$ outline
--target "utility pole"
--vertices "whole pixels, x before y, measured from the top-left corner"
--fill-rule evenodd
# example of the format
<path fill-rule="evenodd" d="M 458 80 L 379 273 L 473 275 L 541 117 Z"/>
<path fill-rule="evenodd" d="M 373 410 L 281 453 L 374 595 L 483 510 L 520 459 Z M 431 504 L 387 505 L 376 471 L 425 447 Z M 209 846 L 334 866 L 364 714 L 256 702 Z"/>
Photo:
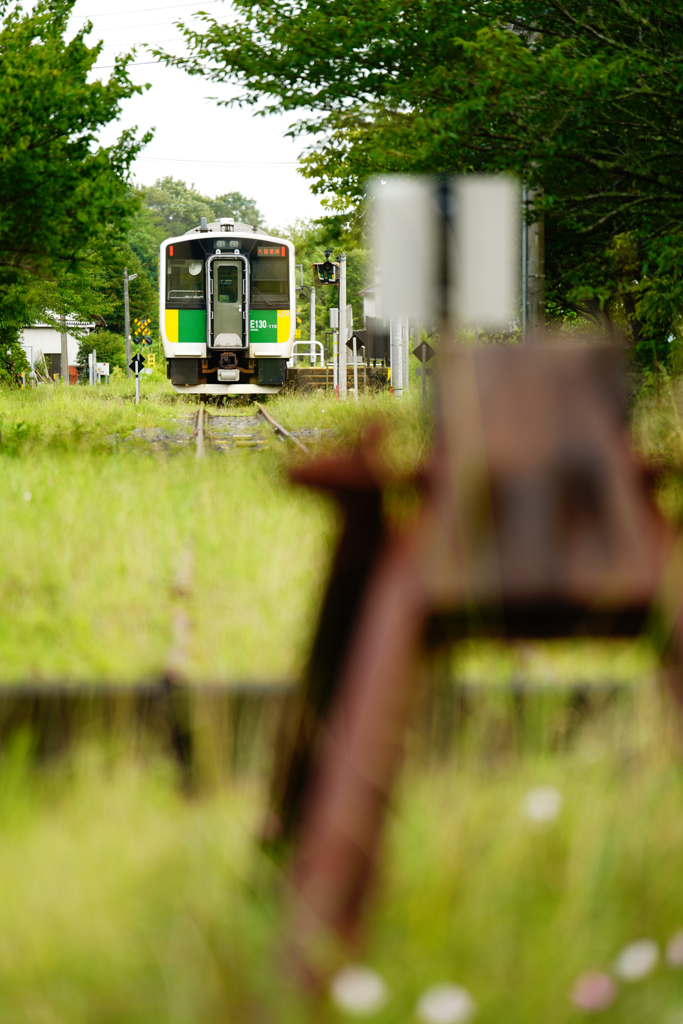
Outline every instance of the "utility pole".
<path fill-rule="evenodd" d="M 139 275 L 133 274 L 129 276 L 127 267 L 124 267 L 124 321 L 127 374 L 128 378 L 132 378 L 132 371 L 130 367 L 131 357 L 130 315 L 129 308 L 129 282 L 135 279 Z"/>
<path fill-rule="evenodd" d="M 68 353 L 66 326 L 66 317 L 63 311 L 60 318 L 61 334 L 61 380 L 63 384 L 69 384 Z"/>
<path fill-rule="evenodd" d="M 315 318 L 316 314 L 316 297 L 315 288 L 313 285 L 310 290 L 310 348 L 311 367 L 315 365 L 316 355 L 315 343 L 316 339 L 316 322 Z"/>
<path fill-rule="evenodd" d="M 338 351 L 339 359 L 338 392 L 340 400 L 347 400 L 347 328 L 346 291 L 346 254 L 342 253 L 340 257 L 339 298 L 339 338 Z"/>
<path fill-rule="evenodd" d="M 522 344 L 526 343 L 528 310 L 527 287 L 528 263 L 527 230 L 527 189 L 525 181 L 522 186 L 522 213 L 521 236 L 521 310 Z"/>

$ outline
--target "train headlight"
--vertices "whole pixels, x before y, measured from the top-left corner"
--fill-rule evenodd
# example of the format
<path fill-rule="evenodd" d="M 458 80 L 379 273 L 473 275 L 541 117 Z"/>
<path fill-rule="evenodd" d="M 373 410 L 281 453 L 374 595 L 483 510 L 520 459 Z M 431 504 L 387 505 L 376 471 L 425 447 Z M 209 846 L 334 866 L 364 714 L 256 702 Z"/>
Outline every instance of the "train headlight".
<path fill-rule="evenodd" d="M 201 273 L 203 265 L 201 261 L 192 261 L 188 268 L 188 273 L 193 276 L 197 276 Z"/>

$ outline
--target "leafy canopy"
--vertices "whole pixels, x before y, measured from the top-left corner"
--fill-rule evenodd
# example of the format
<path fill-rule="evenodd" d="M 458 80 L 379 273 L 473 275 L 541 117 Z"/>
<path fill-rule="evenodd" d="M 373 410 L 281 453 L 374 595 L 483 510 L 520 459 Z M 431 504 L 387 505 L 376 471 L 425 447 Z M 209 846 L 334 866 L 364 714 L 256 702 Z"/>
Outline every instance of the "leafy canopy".
<path fill-rule="evenodd" d="M 88 277 L 88 253 L 106 231 L 124 232 L 137 203 L 128 185 L 129 167 L 149 135 L 138 140 L 133 129 L 124 131 L 112 146 L 98 145 L 98 130 L 119 118 L 122 101 L 143 90 L 131 82 L 126 71 L 131 56 L 119 57 L 107 81 L 88 80 L 100 54 L 101 44 L 89 46 L 84 41 L 92 26 L 88 23 L 66 42 L 67 22 L 75 0 L 39 0 L 28 13 L 8 0 L 0 0 L 0 350 L 10 358 L 0 377 L 16 380 L 24 365 L 17 337 L 21 326 L 38 313 L 42 316 L 59 315 L 67 306 L 81 271 Z"/>
<path fill-rule="evenodd" d="M 226 25 L 206 13 L 184 29 L 190 56 L 166 60 L 215 81 L 239 82 L 239 102 L 298 112 L 291 134 L 312 133 L 314 141 L 303 161 L 305 173 L 333 211 L 361 214 L 367 177 L 392 171 L 430 173 L 510 170 L 520 174 L 537 193 L 530 217 L 546 217 L 550 306 L 561 316 L 575 315 L 628 325 L 643 361 L 667 358 L 683 301 L 683 181 L 679 172 L 681 154 L 683 18 L 675 6 L 661 0 L 563 0 L 492 0 L 464 3 L 460 0 L 350 0 L 342 6 L 322 0 L 233 0 L 234 18 Z"/>
<path fill-rule="evenodd" d="M 160 245 L 169 236 L 182 234 L 199 223 L 202 216 L 211 221 L 221 217 L 231 217 L 237 221 L 258 225 L 263 221 L 255 201 L 235 191 L 211 198 L 197 191 L 193 186 L 171 176 L 158 178 L 153 185 L 140 187 L 136 191 L 140 206 L 129 234 L 129 242 L 153 282 L 158 282 L 158 258 Z"/>

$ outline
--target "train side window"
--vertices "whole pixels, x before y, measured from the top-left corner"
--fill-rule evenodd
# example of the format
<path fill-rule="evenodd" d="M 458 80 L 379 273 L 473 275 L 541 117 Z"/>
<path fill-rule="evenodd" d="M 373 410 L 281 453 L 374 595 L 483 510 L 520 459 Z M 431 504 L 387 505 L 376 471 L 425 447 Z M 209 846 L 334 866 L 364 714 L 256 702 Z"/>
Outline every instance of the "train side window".
<path fill-rule="evenodd" d="M 172 258 L 168 258 L 166 269 L 166 299 L 170 301 L 179 302 L 205 299 L 205 270 L 203 261 L 199 260 Z"/>

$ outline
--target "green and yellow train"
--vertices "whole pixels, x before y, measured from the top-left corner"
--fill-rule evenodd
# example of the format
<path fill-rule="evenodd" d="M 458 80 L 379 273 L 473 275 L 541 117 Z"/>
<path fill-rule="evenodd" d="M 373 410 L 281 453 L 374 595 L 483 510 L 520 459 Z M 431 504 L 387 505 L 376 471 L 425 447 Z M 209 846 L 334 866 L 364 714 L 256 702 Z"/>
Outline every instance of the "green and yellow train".
<path fill-rule="evenodd" d="M 209 224 L 204 217 L 199 227 L 163 242 L 160 254 L 160 324 L 168 375 L 175 389 L 185 393 L 227 395 L 278 393 L 287 381 L 287 360 L 291 357 L 296 325 L 294 247 L 290 241 L 270 236 L 258 228 L 226 218 Z"/>

